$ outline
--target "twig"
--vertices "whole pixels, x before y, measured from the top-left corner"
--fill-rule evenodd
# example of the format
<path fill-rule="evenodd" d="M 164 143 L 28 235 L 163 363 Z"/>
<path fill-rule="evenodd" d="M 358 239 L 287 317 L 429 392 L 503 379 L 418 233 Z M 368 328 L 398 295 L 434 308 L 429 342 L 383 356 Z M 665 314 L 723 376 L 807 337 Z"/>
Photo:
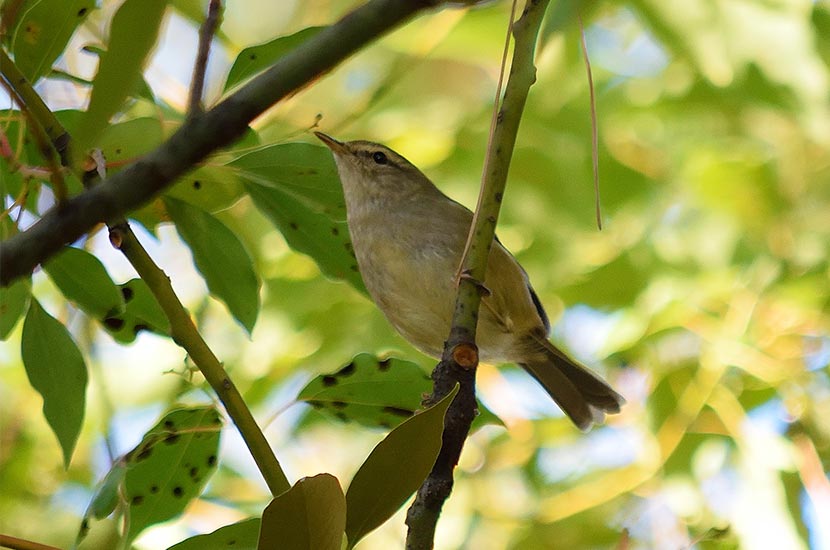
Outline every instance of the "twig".
<path fill-rule="evenodd" d="M 238 390 L 218 360 L 199 333 L 188 313 L 177 297 L 167 276 L 155 263 L 137 239 L 126 223 L 110 228 L 110 240 L 127 258 L 154 294 L 169 320 L 171 327 L 171 336 L 176 343 L 187 350 L 188 354 L 217 394 L 240 432 L 268 486 L 274 496 L 279 495 L 290 488 L 290 484 L 271 448 Z"/>
<path fill-rule="evenodd" d="M 529 89 L 535 80 L 534 54 L 538 32 L 549 0 L 528 0 L 523 15 L 512 25 L 515 44 L 510 74 L 487 157 L 481 191 L 466 261 L 462 272 L 450 335 L 445 345 L 442 361 L 433 372 L 433 392 L 428 401 L 434 401 L 445 395 L 456 382 L 460 383 L 460 390 L 446 414 L 442 448 L 431 473 L 419 490 L 415 500 L 408 511 L 406 521 L 408 528 L 406 547 L 410 550 L 424 550 L 433 548 L 435 530 L 442 507 L 452 490 L 454 469 L 476 413 L 475 388 L 475 367 L 477 363 L 477 350 L 474 340 L 482 289 L 489 253 L 495 234 L 495 228 L 519 125 Z"/>
<path fill-rule="evenodd" d="M 593 179 L 595 195 L 595 211 L 597 226 L 600 231 L 602 230 L 602 219 L 599 180 L 598 149 L 598 133 L 597 116 L 595 94 L 592 71 L 585 38 L 585 33 L 581 15 L 579 12 L 577 15 L 579 19 L 581 47 L 587 74 L 589 89 L 592 137 L 592 157 Z"/>
<path fill-rule="evenodd" d="M 49 172 L 49 177 L 55 197 L 59 207 L 64 205 L 68 197 L 61 160 L 61 152 L 58 147 L 62 140 L 52 138 L 51 128 L 47 128 L 31 109 L 26 101 L 31 95 L 20 89 L 16 82 L 27 82 L 25 78 L 14 63 L 9 58 L 5 51 L 0 49 L 0 70 L 3 85 L 15 102 L 19 105 L 29 124 L 30 132 L 36 143 L 38 148 L 48 164 Z M 37 95 L 32 89 L 31 94 Z M 35 109 L 40 108 L 36 104 Z"/>
<path fill-rule="evenodd" d="M 3 79 L 13 89 L 12 96 L 21 105 L 25 105 L 35 120 L 39 121 L 59 155 L 62 165 L 67 165 L 68 135 L 65 130 L 55 116 L 31 86 L 19 69 L 9 57 L 5 50 L 0 47 L 0 73 Z M 18 85 L 18 83 L 26 83 L 26 85 Z"/>
<path fill-rule="evenodd" d="M 203 93 L 208 60 L 212 41 L 220 22 L 223 9 L 222 0 L 210 0 L 206 17 L 200 29 L 199 34 L 197 56 L 195 60 L 187 110 L 188 116 L 193 116 L 203 111 Z"/>
<path fill-rule="evenodd" d="M 335 24 L 323 30 L 284 56 L 269 69 L 255 78 L 209 111 L 190 118 L 164 143 L 141 159 L 108 179 L 107 184 L 97 186 L 69 199 L 65 209 L 49 211 L 27 230 L 0 243 L 0 285 L 6 286 L 18 278 L 31 273 L 35 266 L 53 256 L 64 245 L 75 241 L 99 223 L 117 219 L 146 203 L 173 183 L 177 178 L 211 153 L 233 142 L 245 132 L 249 123 L 275 103 L 303 87 L 373 40 L 422 11 L 443 4 L 446 0 L 371 0 Z"/>
<path fill-rule="evenodd" d="M 484 163 L 485 166 L 489 166 L 496 125 L 498 121 L 499 111 L 499 104 L 501 100 L 501 94 L 512 32 L 513 28 L 518 0 L 513 0 L 512 3 L 510 17 L 504 44 L 503 53 L 493 106 L 490 127 L 488 133 L 488 147 L 485 154 Z M 484 197 L 484 193 L 479 193 L 478 202 L 465 246 L 459 265 L 456 277 L 456 281 L 460 281 L 464 267 L 467 262 L 467 258 L 473 239 L 473 231 L 477 224 L 476 222 L 481 210 L 481 203 Z M 482 171 L 482 190 L 485 183 L 486 171 Z"/>
<path fill-rule="evenodd" d="M 59 548 L 49 545 L 15 537 L 8 535 L 0 534 L 0 547 L 7 548 L 14 550 L 60 550 Z"/>

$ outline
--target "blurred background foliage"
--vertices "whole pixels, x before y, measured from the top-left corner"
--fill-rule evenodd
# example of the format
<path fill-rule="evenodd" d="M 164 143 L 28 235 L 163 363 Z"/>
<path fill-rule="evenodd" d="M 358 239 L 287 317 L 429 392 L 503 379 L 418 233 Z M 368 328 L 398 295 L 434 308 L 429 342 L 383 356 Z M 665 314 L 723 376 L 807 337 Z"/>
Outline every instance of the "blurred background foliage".
<path fill-rule="evenodd" d="M 550 17 L 543 29 L 537 72 L 518 139 L 499 227 L 500 238 L 522 262 L 555 323 L 553 339 L 605 375 L 629 401 L 622 413 L 586 435 L 579 434 L 527 375 L 513 368 L 480 367 L 480 399 L 504 422 L 481 426 L 469 440 L 457 472 L 458 481 L 438 527 L 437 548 L 830 548 L 830 306 L 828 293 L 830 225 L 830 4 L 825 0 L 636 0 L 594 2 L 582 16 L 595 83 L 604 230 L 594 227 L 589 94 L 577 23 Z M 258 145 L 314 141 L 308 129 L 315 127 L 342 139 L 367 139 L 388 144 L 423 169 L 444 191 L 471 207 L 475 204 L 509 4 L 503 1 L 468 10 L 448 9 L 421 17 L 376 43 L 255 121 L 253 134 L 221 163 L 213 159 L 171 196 L 187 200 L 187 184 L 217 181 L 202 207 L 212 210 L 244 243 L 262 280 L 261 310 L 250 336 L 210 294 L 159 202 L 135 215 L 150 231 L 140 235 L 198 321 L 201 331 L 241 388 L 292 480 L 328 471 L 347 481 L 383 433 L 295 402 L 300 389 L 316 374 L 334 372 L 360 352 L 410 359 L 427 373 L 433 364 L 398 337 L 362 292 L 323 276 L 315 261 L 295 251 L 220 165 Z M 92 491 L 115 457 L 131 449 L 171 402 L 210 399 L 179 348 L 167 339 L 146 332 L 125 346 L 63 298 L 50 279 L 39 271 L 32 279 L 33 295 L 68 327 L 86 356 L 91 375 L 84 428 L 70 467 L 64 471 L 60 448 L 40 413 L 40 397 L 29 385 L 20 360 L 20 322 L 0 347 L 0 531 L 64 546 L 73 538 Z M 204 1 L 180 0 L 168 8 L 159 44 L 144 74 L 147 85 L 117 121 L 144 120 L 113 142 L 132 140 L 126 161 L 153 147 L 181 121 Z M 234 429 L 223 432 L 219 471 L 182 518 L 148 529 L 134 546 L 156 549 L 261 512 L 269 494 Z M 357 3 L 339 0 L 229 1 L 208 69 L 208 103 L 222 97 L 228 71 L 242 49 L 336 20 Z M 97 58 L 82 47 L 101 45 L 118 2 L 105 0 L 76 31 L 52 72 L 36 86 L 53 110 L 84 108 Z M 100 231 L 79 245 L 96 254 L 119 285 L 136 276 Z M 360 549 L 401 547 L 405 530 L 402 512 L 359 544 Z M 47 186 L 28 202 L 35 213 L 51 205 Z M 20 184 L 4 169 L 7 207 Z M 114 526 L 103 524 L 92 536 L 104 548 Z M 11 136 L 15 117 L 5 115 L 2 128 Z M 118 161 L 118 147 L 106 159 Z"/>

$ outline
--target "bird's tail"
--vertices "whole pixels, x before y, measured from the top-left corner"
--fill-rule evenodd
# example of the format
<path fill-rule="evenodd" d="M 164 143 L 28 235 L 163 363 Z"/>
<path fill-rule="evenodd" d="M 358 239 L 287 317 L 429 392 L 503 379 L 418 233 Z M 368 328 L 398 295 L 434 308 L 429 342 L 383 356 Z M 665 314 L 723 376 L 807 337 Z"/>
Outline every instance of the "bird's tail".
<path fill-rule="evenodd" d="M 625 399 L 594 373 L 569 358 L 545 338 L 533 338 L 543 346 L 544 353 L 534 354 L 534 358 L 521 365 L 537 380 L 580 430 L 587 431 L 593 423 L 603 422 L 605 414 L 619 413 Z"/>

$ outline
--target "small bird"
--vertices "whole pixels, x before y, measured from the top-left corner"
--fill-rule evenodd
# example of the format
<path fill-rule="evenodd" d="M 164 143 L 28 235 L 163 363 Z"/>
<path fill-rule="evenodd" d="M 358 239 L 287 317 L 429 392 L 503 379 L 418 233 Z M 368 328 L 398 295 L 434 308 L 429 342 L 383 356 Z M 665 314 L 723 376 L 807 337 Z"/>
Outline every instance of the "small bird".
<path fill-rule="evenodd" d="M 344 192 L 349 230 L 359 269 L 371 297 L 390 322 L 403 337 L 426 354 L 440 359 L 450 328 L 457 290 L 456 276 L 473 218 L 471 211 L 443 194 L 418 168 L 388 147 L 368 141 L 341 142 L 321 132 L 314 133 L 332 151 Z M 488 290 L 481 302 L 476 338 L 481 361 L 495 364 L 511 362 L 521 365 L 539 382 L 579 429 L 587 431 L 593 423 L 603 421 L 606 413 L 618 413 L 625 400 L 605 382 L 585 367 L 577 363 L 548 341 L 549 321 L 526 273 L 513 256 L 496 240 L 491 248 L 483 286 Z"/>

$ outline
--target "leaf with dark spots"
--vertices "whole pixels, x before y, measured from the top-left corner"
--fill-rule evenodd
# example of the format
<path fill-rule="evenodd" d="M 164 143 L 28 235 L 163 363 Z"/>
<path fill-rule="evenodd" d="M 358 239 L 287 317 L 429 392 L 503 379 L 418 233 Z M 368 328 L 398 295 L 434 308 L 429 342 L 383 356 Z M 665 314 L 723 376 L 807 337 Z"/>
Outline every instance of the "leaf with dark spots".
<path fill-rule="evenodd" d="M 407 418 L 413 415 L 415 411 L 396 407 L 387 406 L 383 407 L 383 411 L 388 413 Z"/>
<path fill-rule="evenodd" d="M 147 526 L 169 519 L 182 512 L 187 504 L 200 493 L 215 469 L 221 424 L 215 422 L 221 417 L 214 407 L 194 407 L 171 411 L 146 433 L 134 452 L 128 454 L 125 460 L 126 472 L 121 492 L 128 503 L 132 503 L 136 496 L 140 496 L 143 506 L 129 506 L 129 530 L 127 537 L 130 541 Z"/>
<path fill-rule="evenodd" d="M 346 377 L 351 375 L 356 372 L 356 367 L 354 362 L 351 362 L 339 370 L 336 374 L 336 376 L 341 377 Z"/>

